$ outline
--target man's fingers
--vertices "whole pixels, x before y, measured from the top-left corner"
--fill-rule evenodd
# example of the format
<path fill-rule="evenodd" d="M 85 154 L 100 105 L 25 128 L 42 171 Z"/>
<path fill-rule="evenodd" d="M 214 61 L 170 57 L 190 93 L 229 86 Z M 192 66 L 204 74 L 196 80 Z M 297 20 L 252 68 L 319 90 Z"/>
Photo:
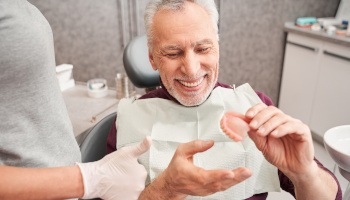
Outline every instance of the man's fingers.
<path fill-rule="evenodd" d="M 309 128 L 304 124 L 298 120 L 291 120 L 286 123 L 282 125 L 281 125 L 271 132 L 271 136 L 276 138 L 280 138 L 291 134 L 291 136 L 295 139 L 305 139 L 310 136 L 309 135 L 308 133 L 310 132 Z"/>
<path fill-rule="evenodd" d="M 214 141 L 212 140 L 197 140 L 186 143 L 180 144 L 177 150 L 177 152 L 183 155 L 190 156 L 192 156 L 197 153 L 206 151 L 214 145 Z"/>
<path fill-rule="evenodd" d="M 217 181 L 218 180 L 222 180 L 222 181 L 226 180 L 230 180 L 235 181 L 238 183 L 243 181 L 250 177 L 252 174 L 251 170 L 247 168 L 241 167 L 233 170 L 208 170 L 207 173 L 207 178 L 210 179 Z"/>
<path fill-rule="evenodd" d="M 248 109 L 245 116 L 249 119 L 251 119 L 258 113 L 262 110 L 266 108 L 267 106 L 267 105 L 263 103 L 258 103 L 260 104 L 257 104 L 254 106 Z"/>
<path fill-rule="evenodd" d="M 257 131 L 250 131 L 249 130 L 248 135 L 253 141 L 258 149 L 261 151 L 265 148 L 266 143 L 267 139 L 267 137 L 258 135 L 256 132 Z"/>
<path fill-rule="evenodd" d="M 252 173 L 250 169 L 241 167 L 241 168 L 234 169 L 233 171 L 235 175 L 233 178 L 235 180 L 239 182 L 241 182 L 252 176 Z"/>
<path fill-rule="evenodd" d="M 152 142 L 151 143 L 151 138 L 150 136 L 146 136 L 144 140 L 137 144 L 137 145 L 129 147 L 129 150 L 134 157 L 138 157 L 147 151 L 150 147 Z"/>
<path fill-rule="evenodd" d="M 204 174 L 203 172 L 204 177 L 202 185 L 204 185 L 213 192 L 223 191 L 235 185 L 240 183 L 250 177 L 251 177 L 252 173 L 248 168 L 244 168 L 243 167 L 232 170 L 204 170 Z"/>
<path fill-rule="evenodd" d="M 249 124 L 252 129 L 257 129 L 259 128 L 273 117 L 277 115 L 282 116 L 287 116 L 283 114 L 281 110 L 273 106 L 269 106 L 264 109 L 259 111 L 259 112 L 255 114 L 254 118 L 251 120 L 250 124 Z"/>
<path fill-rule="evenodd" d="M 259 127 L 257 130 L 257 134 L 259 134 L 261 136 L 266 136 L 272 132 L 274 130 L 280 126 L 288 122 L 291 118 L 288 116 L 282 113 L 278 113 L 272 117 L 263 124 L 259 126 Z"/>

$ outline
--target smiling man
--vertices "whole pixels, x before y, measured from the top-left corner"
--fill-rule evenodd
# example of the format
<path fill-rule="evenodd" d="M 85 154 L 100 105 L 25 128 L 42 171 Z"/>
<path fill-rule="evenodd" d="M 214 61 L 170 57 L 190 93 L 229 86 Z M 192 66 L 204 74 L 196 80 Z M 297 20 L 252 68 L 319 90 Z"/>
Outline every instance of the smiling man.
<path fill-rule="evenodd" d="M 152 35 L 155 36 L 149 39 L 150 46 L 154 47 L 150 53 L 150 61 L 154 70 L 159 70 L 162 82 L 170 94 L 184 106 L 194 106 L 199 105 L 205 101 L 214 87 L 218 77 L 219 48 L 217 31 L 212 25 L 207 23 L 212 21 L 211 18 L 204 9 L 199 9 L 194 6 L 188 6 L 182 12 L 173 12 L 172 17 L 168 18 L 169 10 L 163 9 L 156 13 L 153 19 Z"/>
<path fill-rule="evenodd" d="M 146 10 L 145 21 L 149 50 L 149 59 L 154 70 L 159 70 L 162 88 L 149 92 L 136 101 L 123 100 L 119 103 L 116 127 L 112 127 L 108 140 L 108 151 L 113 151 L 124 146 L 132 145 L 146 135 L 151 136 L 153 141 L 150 153 L 138 160 L 148 169 L 148 185 L 138 199 L 195 199 L 199 196 L 207 196 L 200 199 L 239 199 L 262 200 L 267 198 L 268 192 L 277 191 L 281 188 L 299 199 L 341 199 L 341 191 L 336 178 L 315 159 L 310 129 L 300 121 L 287 115 L 272 105 L 271 100 L 263 94 L 252 90 L 249 85 L 243 85 L 234 90 L 228 86 L 217 82 L 219 69 L 218 14 L 213 0 L 151 0 Z M 244 127 L 249 127 L 248 136 L 239 142 L 232 141 L 220 128 L 220 119 L 228 110 L 240 113 Z M 118 134 L 115 133 L 118 126 Z"/>

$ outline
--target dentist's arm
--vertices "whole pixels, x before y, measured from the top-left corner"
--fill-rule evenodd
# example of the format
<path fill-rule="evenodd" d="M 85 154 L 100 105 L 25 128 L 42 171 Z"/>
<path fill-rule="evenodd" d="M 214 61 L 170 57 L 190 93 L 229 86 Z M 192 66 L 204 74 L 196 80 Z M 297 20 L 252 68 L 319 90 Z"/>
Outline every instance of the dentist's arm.
<path fill-rule="evenodd" d="M 149 149 L 151 140 L 147 137 L 145 140 L 134 146 L 123 148 L 106 156 L 102 159 L 98 161 L 89 163 L 78 163 L 78 166 L 50 168 L 22 168 L 6 166 L 0 166 L 0 199 L 62 199 L 82 197 L 85 198 L 92 198 L 99 197 L 105 199 L 137 199 L 140 193 L 144 188 L 144 184 L 147 173 L 143 166 L 137 162 L 137 158 Z"/>
<path fill-rule="evenodd" d="M 0 166 L 0 199 L 19 199 L 17 200 L 25 199 L 64 199 L 78 197 L 82 197 L 84 193 L 84 189 L 82 177 L 78 166 L 55 168 L 22 168 L 6 166 Z"/>
<path fill-rule="evenodd" d="M 149 184 L 141 194 L 139 198 L 141 200 L 161 200 L 165 199 L 169 200 L 178 199 L 184 199 L 187 195 L 202 196 L 206 196 L 219 191 L 223 191 L 243 181 L 251 176 L 251 171 L 246 168 L 240 168 L 233 170 L 205 170 L 202 168 L 196 167 L 193 163 L 193 155 L 197 153 L 206 151 L 214 145 L 214 141 L 203 141 L 198 140 L 179 145 L 168 167 L 150 184 Z"/>

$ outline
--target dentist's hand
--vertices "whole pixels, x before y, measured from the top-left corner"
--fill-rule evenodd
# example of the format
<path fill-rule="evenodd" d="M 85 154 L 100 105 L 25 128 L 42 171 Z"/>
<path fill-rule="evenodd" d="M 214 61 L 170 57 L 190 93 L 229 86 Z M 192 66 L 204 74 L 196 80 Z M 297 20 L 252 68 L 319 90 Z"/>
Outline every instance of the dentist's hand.
<path fill-rule="evenodd" d="M 145 186 L 145 181 L 147 173 L 144 167 L 138 163 L 137 158 L 144 153 L 150 148 L 151 142 L 150 137 L 146 137 L 143 141 L 136 145 L 122 148 L 106 156 L 99 161 L 88 163 L 77 163 L 80 168 L 84 184 L 84 199 L 89 199 L 98 197 L 105 199 L 121 200 L 126 199 L 134 200 L 138 199 L 139 195 Z"/>

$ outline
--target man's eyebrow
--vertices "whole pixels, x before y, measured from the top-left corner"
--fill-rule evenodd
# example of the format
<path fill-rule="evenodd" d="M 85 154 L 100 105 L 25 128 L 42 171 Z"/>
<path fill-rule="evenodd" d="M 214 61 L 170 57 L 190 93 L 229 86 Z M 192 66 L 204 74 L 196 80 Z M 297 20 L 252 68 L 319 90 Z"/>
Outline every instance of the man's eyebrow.
<path fill-rule="evenodd" d="M 194 44 L 192 44 L 193 47 L 199 45 L 209 44 L 213 44 L 213 41 L 209 39 L 206 39 L 199 41 Z"/>
<path fill-rule="evenodd" d="M 162 51 L 167 50 L 179 50 L 182 48 L 178 45 L 168 45 L 161 48 Z"/>
<path fill-rule="evenodd" d="M 205 39 L 201 40 L 197 42 L 191 44 L 191 47 L 194 47 L 200 45 L 208 44 L 212 45 L 213 43 L 213 41 L 209 39 Z M 172 50 L 181 50 L 181 46 L 179 45 L 165 45 L 167 46 L 163 46 L 161 49 L 161 51 Z"/>

